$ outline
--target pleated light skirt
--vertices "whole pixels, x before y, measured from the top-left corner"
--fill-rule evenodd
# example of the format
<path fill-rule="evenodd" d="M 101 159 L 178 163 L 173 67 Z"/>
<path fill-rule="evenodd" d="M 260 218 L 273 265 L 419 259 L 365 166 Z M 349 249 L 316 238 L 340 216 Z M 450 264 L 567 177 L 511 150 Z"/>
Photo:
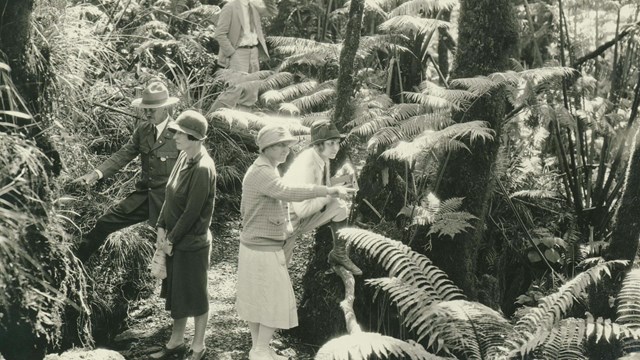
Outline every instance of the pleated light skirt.
<path fill-rule="evenodd" d="M 287 329 L 298 326 L 296 302 L 293 289 L 286 264 L 284 252 L 280 250 L 273 252 L 257 251 L 240 244 L 238 270 L 236 308 L 240 319 L 261 324 L 272 328 Z"/>

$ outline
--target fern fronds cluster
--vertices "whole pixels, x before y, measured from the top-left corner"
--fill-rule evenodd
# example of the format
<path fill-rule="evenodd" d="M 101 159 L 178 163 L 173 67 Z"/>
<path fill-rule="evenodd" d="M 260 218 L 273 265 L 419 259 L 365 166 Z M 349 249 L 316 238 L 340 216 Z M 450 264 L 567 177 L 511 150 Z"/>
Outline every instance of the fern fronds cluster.
<path fill-rule="evenodd" d="M 367 280 L 367 284 L 384 291 L 398 307 L 405 326 L 417 335 L 417 341 L 424 340 L 429 348 L 470 358 L 482 358 L 495 355 L 510 330 L 510 325 L 499 313 L 481 304 L 464 300 L 463 292 L 449 280 L 445 273 L 431 263 L 427 257 L 414 251 L 402 243 L 365 230 L 347 228 L 339 231 L 339 235 L 345 237 L 356 248 L 375 260 L 389 272 L 389 277 Z"/>
<path fill-rule="evenodd" d="M 241 128 L 258 130 L 267 125 L 272 124 L 280 125 L 286 128 L 294 135 L 304 135 L 309 134 L 309 127 L 302 125 L 302 124 L 299 118 L 261 114 L 256 114 L 249 112 L 232 109 L 222 108 L 205 115 L 209 119 L 216 119 L 227 122 L 231 126 L 237 126 Z"/>
<path fill-rule="evenodd" d="M 610 277 L 612 268 L 625 265 L 627 261 L 617 261 L 615 260 L 602 263 L 581 273 L 560 287 L 558 291 L 541 299 L 539 304 L 536 308 L 532 309 L 517 322 L 514 328 L 515 331 L 507 342 L 507 353 L 511 356 L 515 356 L 518 354 L 527 354 L 543 343 L 552 331 L 553 328 L 572 307 L 576 298 L 584 296 L 586 289 L 591 285 L 601 280 L 605 275 Z"/>
<path fill-rule="evenodd" d="M 322 346 L 317 353 L 315 357 L 316 360 L 340 360 L 367 359 L 372 353 L 384 358 L 394 357 L 399 358 L 408 358 L 414 360 L 440 360 L 451 359 L 433 355 L 426 350 L 419 344 L 411 341 L 407 342 L 391 337 L 382 335 L 378 333 L 363 332 L 342 336 L 331 340 Z"/>
<path fill-rule="evenodd" d="M 616 322 L 624 325 L 632 329 L 636 330 L 640 329 L 640 298 L 640 268 L 634 268 L 627 273 L 623 281 L 622 286 L 617 298 L 617 304 L 616 313 L 617 317 Z M 624 338 L 622 343 L 623 349 L 626 353 L 636 352 L 640 351 L 640 341 L 633 339 Z"/>

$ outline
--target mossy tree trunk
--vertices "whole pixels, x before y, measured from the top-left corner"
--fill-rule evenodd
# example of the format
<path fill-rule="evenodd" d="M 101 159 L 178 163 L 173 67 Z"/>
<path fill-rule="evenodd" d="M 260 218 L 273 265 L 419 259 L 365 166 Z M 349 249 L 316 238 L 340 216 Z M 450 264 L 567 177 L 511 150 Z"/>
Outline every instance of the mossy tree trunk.
<path fill-rule="evenodd" d="M 483 238 L 486 214 L 493 187 L 492 173 L 497 157 L 500 144 L 501 126 L 500 122 L 504 117 L 507 105 L 505 96 L 500 92 L 495 92 L 478 100 L 464 113 L 455 114 L 454 118 L 459 122 L 478 120 L 487 121 L 495 132 L 494 141 L 477 142 L 470 146 L 470 153 L 464 150 L 452 152 L 447 162 L 443 163 L 442 180 L 436 194 L 443 200 L 455 197 L 465 197 L 463 208 L 479 218 L 473 229 L 458 235 L 452 240 L 433 240 L 433 249 L 430 255 L 435 264 L 445 271 L 456 284 L 472 299 L 477 299 L 477 289 L 476 266 L 479 246 Z M 452 78 L 472 77 L 508 70 L 508 60 L 515 49 L 518 38 L 517 25 L 512 2 L 507 0 L 461 0 L 460 7 L 458 46 Z"/>
<path fill-rule="evenodd" d="M 638 148 L 638 141 L 640 129 L 635 131 L 630 157 L 625 175 L 621 198 L 614 219 L 614 224 L 609 247 L 605 257 L 609 260 L 628 260 L 633 262 L 638 248 L 638 241 L 640 237 L 640 218 L 637 217 L 640 212 L 640 194 L 638 190 L 640 187 L 640 152 Z"/>
<path fill-rule="evenodd" d="M 11 77 L 19 93 L 24 100 L 28 111 L 35 117 L 30 122 L 20 118 L 10 117 L 3 121 L 10 121 L 21 127 L 28 137 L 34 139 L 37 145 L 52 162 L 44 165 L 50 174 L 58 175 L 62 167 L 59 155 L 54 145 L 48 137 L 42 130 L 47 127 L 42 115 L 48 107 L 45 92 L 49 77 L 46 65 L 48 50 L 44 48 L 40 48 L 43 63 L 35 62 L 31 37 L 31 15 L 33 11 L 35 0 L 0 0 L 0 49 L 7 58 L 0 58 L 0 62 L 6 62 L 11 68 Z M 6 103 L 2 103 L 2 108 L 6 107 Z"/>
<path fill-rule="evenodd" d="M 303 294 L 298 313 L 300 326 L 294 330 L 298 336 L 309 342 L 319 344 L 323 343 L 335 335 L 346 332 L 345 317 L 338 303 L 344 298 L 344 285 L 341 279 L 335 274 L 325 274 L 330 267 L 326 260 L 332 247 L 332 240 L 331 231 L 324 225 L 315 233 L 315 243 L 308 268 L 303 278 Z M 352 113 L 352 100 L 354 92 L 353 77 L 357 68 L 354 63 L 357 50 L 359 46 L 361 28 L 364 9 L 364 0 L 351 1 L 346 33 L 340 57 L 340 66 L 336 91 L 337 95 L 335 109 L 332 119 L 340 131 L 349 120 Z M 343 147 L 337 157 L 336 162 L 344 161 L 348 152 L 348 147 Z M 336 171 L 336 166 L 332 162 L 332 170 Z"/>

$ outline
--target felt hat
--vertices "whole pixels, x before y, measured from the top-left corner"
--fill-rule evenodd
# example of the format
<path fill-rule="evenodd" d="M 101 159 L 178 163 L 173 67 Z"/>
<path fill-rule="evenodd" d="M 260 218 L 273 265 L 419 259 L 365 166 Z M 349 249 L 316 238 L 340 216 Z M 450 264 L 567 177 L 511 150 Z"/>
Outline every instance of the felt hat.
<path fill-rule="evenodd" d="M 202 115 L 196 111 L 192 110 L 187 110 L 182 112 L 175 121 L 169 123 L 168 127 L 170 130 L 182 132 L 192 136 L 198 140 L 204 140 L 206 136 L 208 125 L 206 118 Z"/>
<path fill-rule="evenodd" d="M 142 93 L 142 97 L 132 100 L 131 106 L 135 107 L 148 109 L 159 108 L 168 106 L 176 104 L 180 100 L 176 97 L 170 97 L 168 91 L 166 87 L 163 83 L 159 82 L 152 82 Z"/>
<path fill-rule="evenodd" d="M 297 138 L 293 137 L 289 131 L 282 126 L 278 125 L 267 125 L 260 130 L 256 138 L 256 144 L 258 145 L 260 152 L 269 146 L 284 142 L 292 144 L 296 143 L 298 141 Z"/>
<path fill-rule="evenodd" d="M 310 128 L 311 140 L 309 146 L 321 143 L 327 140 L 334 139 L 343 139 L 347 136 L 340 134 L 334 123 L 328 120 L 318 120 L 313 123 Z"/>

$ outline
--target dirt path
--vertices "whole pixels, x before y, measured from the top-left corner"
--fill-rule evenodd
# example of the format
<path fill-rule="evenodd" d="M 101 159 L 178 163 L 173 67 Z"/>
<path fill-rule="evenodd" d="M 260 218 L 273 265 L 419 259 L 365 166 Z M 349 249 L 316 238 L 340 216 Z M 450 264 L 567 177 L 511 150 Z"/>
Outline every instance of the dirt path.
<path fill-rule="evenodd" d="M 234 306 L 238 247 L 238 236 L 236 224 L 232 224 L 226 234 L 215 237 L 212 252 L 212 264 L 209 273 L 210 314 L 205 342 L 208 349 L 207 359 L 236 360 L 247 359 L 251 341 L 250 334 L 246 323 L 238 319 Z M 146 359 L 148 354 L 158 351 L 171 335 L 171 319 L 164 309 L 164 300 L 159 297 L 159 284 L 155 293 L 151 298 L 140 301 L 129 309 L 128 330 L 117 336 L 114 348 L 128 359 Z M 294 359 L 312 359 L 317 347 L 298 343 L 298 340 L 284 334 L 277 334 L 272 346 L 280 353 Z M 291 275 L 294 283 L 299 282 L 306 264 L 308 248 L 303 246 L 298 248 L 297 258 L 292 265 Z M 193 324 L 192 320 L 187 323 L 186 342 L 190 342 L 193 336 Z"/>

